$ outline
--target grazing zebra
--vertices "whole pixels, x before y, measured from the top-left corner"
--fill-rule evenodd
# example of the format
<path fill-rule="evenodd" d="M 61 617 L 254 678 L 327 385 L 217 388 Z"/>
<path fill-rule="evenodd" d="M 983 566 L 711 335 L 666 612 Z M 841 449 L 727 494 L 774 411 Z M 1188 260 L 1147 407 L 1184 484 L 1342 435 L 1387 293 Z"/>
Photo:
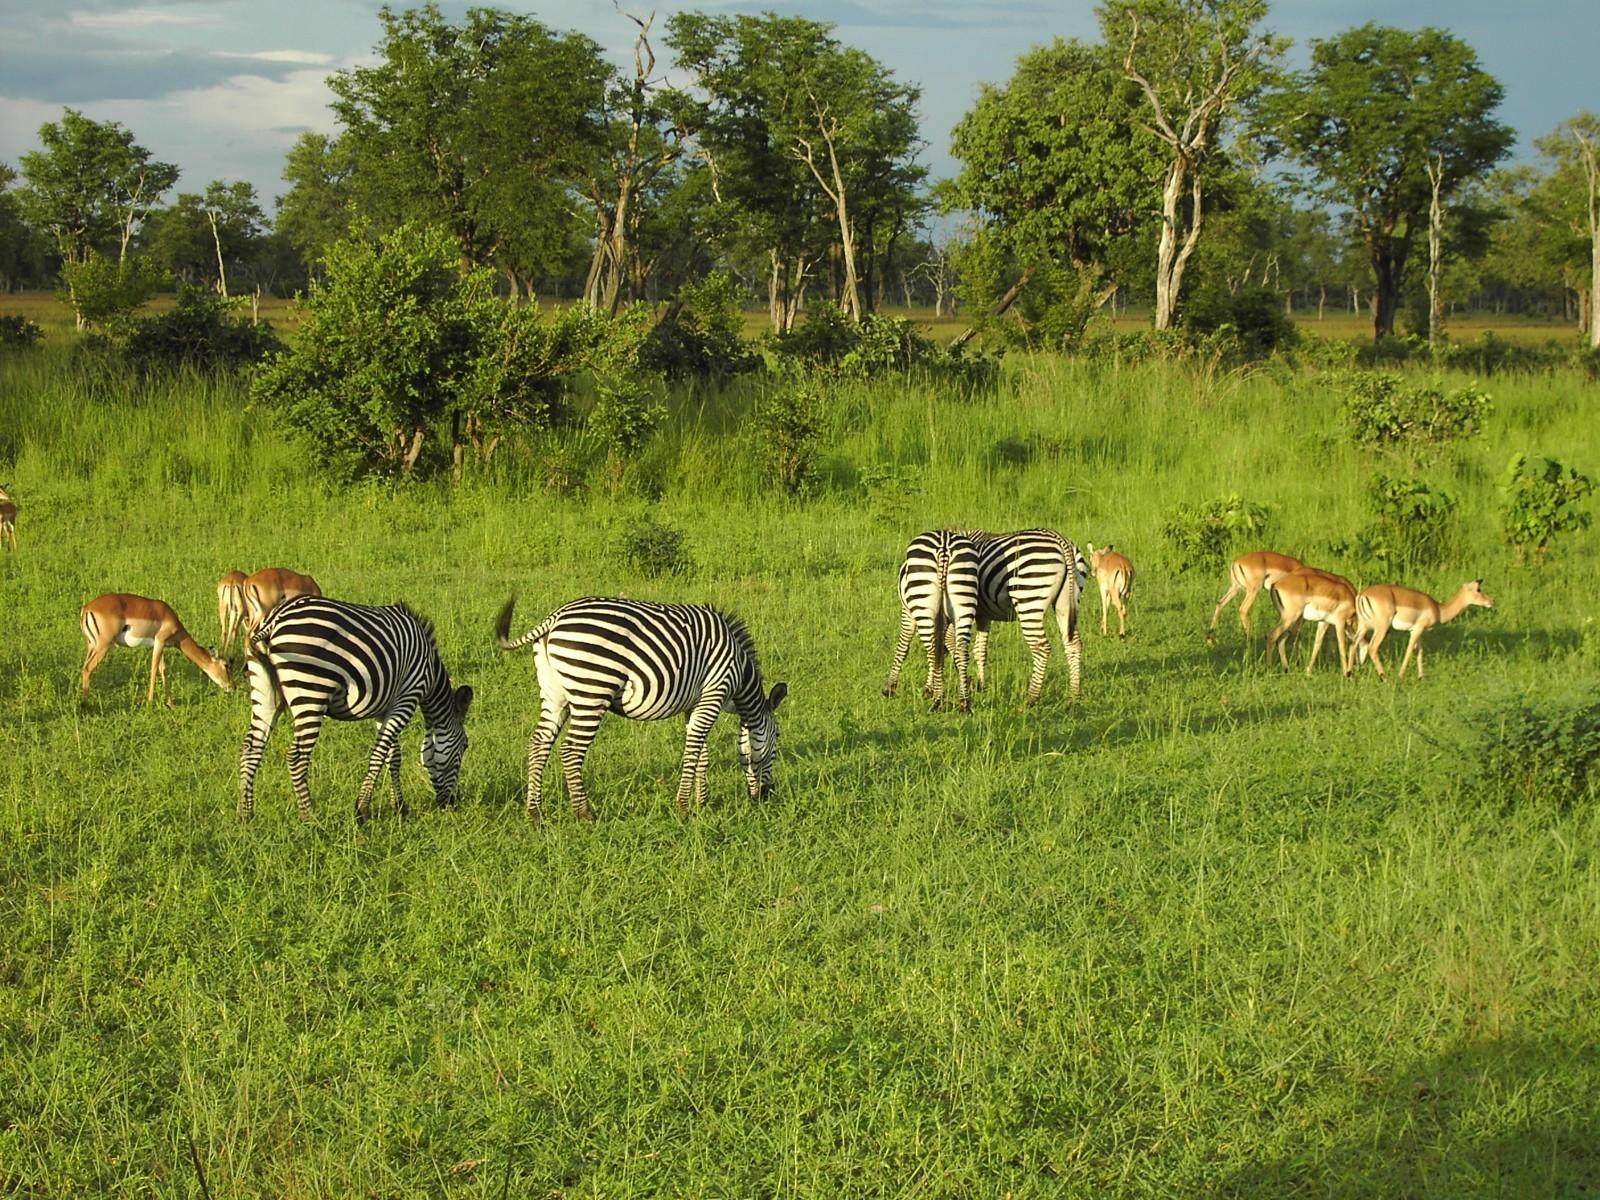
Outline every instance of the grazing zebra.
<path fill-rule="evenodd" d="M 960 711 L 969 712 L 971 705 L 968 658 L 973 626 L 979 615 L 978 551 L 972 540 L 961 531 L 938 530 L 921 533 L 909 543 L 899 573 L 900 617 L 895 656 L 882 694 L 892 697 L 914 637 L 920 637 L 928 657 L 928 679 L 923 693 L 932 697 L 935 709 L 942 704 L 944 696 L 943 661 L 947 650 L 956 658 Z"/>
<path fill-rule="evenodd" d="M 469 686 L 454 688 L 438 653 L 432 626 L 403 605 L 372 607 L 303 595 L 283 602 L 246 636 L 246 651 L 253 712 L 240 757 L 241 795 L 239 813 L 244 820 L 253 816 L 253 782 L 269 735 L 281 708 L 288 707 L 294 734 L 287 761 L 301 819 L 310 820 L 311 808 L 308 775 L 312 753 L 324 719 L 379 721 L 378 734 L 356 802 L 356 820 L 366 821 L 378 775 L 388 765 L 396 812 L 406 814 L 401 788 L 398 736 L 420 706 L 426 727 L 420 756 L 441 807 L 452 803 L 467 739 L 464 721 L 474 693 Z"/>
<path fill-rule="evenodd" d="M 1089 567 L 1075 544 L 1052 529 L 1032 529 L 1000 534 L 979 530 L 966 531 L 978 550 L 979 597 L 974 652 L 978 688 L 984 687 L 989 628 L 994 621 L 1017 621 L 1032 658 L 1027 703 L 1038 702 L 1051 649 L 1045 626 L 1046 611 L 1054 608 L 1067 659 L 1071 691 L 1075 697 L 1080 692 L 1082 647 L 1078 626 L 1079 600 Z"/>
<path fill-rule="evenodd" d="M 616 598 L 585 598 L 563 605 L 528 632 L 512 640 L 509 636 L 515 596 L 503 607 L 496 624 L 496 644 L 509 651 L 533 643 L 540 693 L 540 718 L 528 746 L 526 812 L 533 821 L 542 819 L 541 776 L 563 726 L 568 726 L 560 757 L 574 814 L 578 819 L 592 819 L 582 780 L 582 763 L 607 710 L 629 718 L 650 720 L 687 714 L 687 731 L 676 801 L 680 814 L 687 815 L 691 792 L 697 805 L 705 804 L 709 733 L 722 711 L 736 711 L 740 723 L 739 756 L 752 800 L 770 794 L 778 737 L 774 712 L 788 692 L 782 681 L 764 693 L 760 664 L 750 635 L 738 618 L 709 606 L 655 603 Z"/>

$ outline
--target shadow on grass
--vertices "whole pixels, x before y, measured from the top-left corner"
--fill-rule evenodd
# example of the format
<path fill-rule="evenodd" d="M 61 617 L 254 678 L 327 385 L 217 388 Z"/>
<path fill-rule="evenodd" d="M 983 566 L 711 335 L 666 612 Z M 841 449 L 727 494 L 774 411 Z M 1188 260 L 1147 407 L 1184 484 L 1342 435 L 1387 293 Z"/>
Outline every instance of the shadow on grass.
<path fill-rule="evenodd" d="M 1582 1039 L 1507 1037 L 1464 1047 L 1409 1065 L 1388 1079 L 1371 1080 L 1370 1089 L 1332 1129 L 1326 1120 L 1306 1134 L 1306 1144 L 1289 1146 L 1222 1179 L 1214 1194 L 1231 1197 L 1505 1196 L 1588 1197 L 1600 1193 L 1600 1110 L 1592 1101 L 1600 1091 L 1600 1048 Z"/>

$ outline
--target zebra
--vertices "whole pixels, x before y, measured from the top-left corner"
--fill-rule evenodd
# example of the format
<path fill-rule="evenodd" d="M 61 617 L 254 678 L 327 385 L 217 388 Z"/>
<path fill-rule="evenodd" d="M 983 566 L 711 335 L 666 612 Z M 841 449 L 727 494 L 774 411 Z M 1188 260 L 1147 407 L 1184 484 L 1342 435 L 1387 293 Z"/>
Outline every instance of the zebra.
<path fill-rule="evenodd" d="M 1041 528 L 995 534 L 977 528 L 964 531 L 978 551 L 978 608 L 973 650 L 978 688 L 984 688 L 989 631 L 992 623 L 1016 620 L 1032 657 L 1027 703 L 1035 704 L 1040 696 L 1051 649 L 1045 626 L 1046 611 L 1054 609 L 1068 663 L 1071 693 L 1075 697 L 1080 693 L 1082 646 L 1078 625 L 1079 601 L 1089 566 L 1075 544 L 1054 530 Z"/>
<path fill-rule="evenodd" d="M 955 656 L 958 679 L 960 710 L 969 713 L 971 706 L 968 655 L 974 623 L 979 617 L 979 564 L 976 544 L 960 530 L 935 530 L 921 533 L 909 543 L 899 573 L 900 619 L 894 659 L 882 694 L 893 697 L 914 637 L 920 637 L 928 657 L 928 677 L 924 692 L 937 708 L 944 702 L 944 658 L 947 651 Z"/>
<path fill-rule="evenodd" d="M 578 599 L 561 606 L 527 633 L 509 638 L 515 595 L 503 607 L 496 624 L 496 643 L 506 651 L 533 644 L 540 694 L 540 717 L 528 744 L 526 810 L 530 821 L 542 820 L 541 777 L 558 736 L 567 728 L 560 759 L 575 817 L 592 820 L 582 778 L 583 763 L 605 712 L 645 721 L 686 714 L 687 728 L 676 802 L 680 815 L 688 816 L 691 792 L 697 806 L 705 805 L 709 733 L 722 711 L 735 711 L 740 722 L 739 757 L 751 799 L 761 800 L 770 794 L 779 732 L 774 713 L 789 690 L 783 681 L 764 693 L 761 669 L 750 633 L 737 617 L 706 605 L 669 604 L 602 597 Z"/>
<path fill-rule="evenodd" d="M 289 709 L 294 734 L 287 761 L 301 819 L 311 819 L 308 777 L 312 753 L 325 717 L 340 720 L 377 719 L 378 734 L 356 802 L 356 820 L 366 821 L 379 773 L 388 765 L 395 809 L 403 817 L 407 811 L 401 789 L 399 735 L 419 706 L 426 726 L 420 755 L 441 808 L 453 803 L 462 759 L 469 743 L 464 722 L 474 694 L 470 686 L 453 687 L 438 652 L 432 625 L 403 605 L 371 607 L 308 595 L 285 600 L 247 635 L 246 653 L 251 695 L 251 722 L 240 753 L 240 819 L 253 816 L 253 784 L 270 732 L 282 708 Z"/>

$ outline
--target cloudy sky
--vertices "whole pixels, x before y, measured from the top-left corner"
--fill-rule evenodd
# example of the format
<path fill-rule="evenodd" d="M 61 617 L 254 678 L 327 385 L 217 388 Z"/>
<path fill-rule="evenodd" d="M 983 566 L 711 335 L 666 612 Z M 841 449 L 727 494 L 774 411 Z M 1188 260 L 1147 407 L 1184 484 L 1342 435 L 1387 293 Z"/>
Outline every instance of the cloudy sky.
<path fill-rule="evenodd" d="M 333 131 L 324 79 L 333 71 L 369 60 L 379 36 L 378 0 L 149 0 L 3 0 L 0 4 L 0 161 L 15 165 L 18 155 L 37 146 L 37 129 L 70 105 L 97 119 L 119 120 L 159 158 L 181 167 L 180 189 L 199 191 L 211 179 L 249 179 L 269 206 L 281 192 L 280 168 L 288 147 L 303 130 Z M 970 106 L 980 82 L 1004 82 L 1018 53 L 1055 35 L 1093 38 L 1096 26 L 1090 0 L 771 0 L 767 3 L 659 1 L 658 27 L 677 8 L 756 12 L 770 10 L 835 23 L 841 38 L 870 52 L 902 76 L 923 85 L 925 159 L 937 174 L 949 174 L 948 131 Z M 1532 160 L 1532 141 L 1580 109 L 1600 110 L 1600 86 L 1591 64 L 1600 26 L 1593 0 L 1275 0 L 1268 26 L 1296 41 L 1298 59 L 1308 41 L 1369 21 L 1413 27 L 1431 24 L 1448 28 L 1469 42 L 1507 90 L 1503 118 L 1519 131 L 1518 159 Z M 504 0 L 497 6 L 531 14 L 552 27 L 579 29 L 625 59 L 633 28 L 607 0 Z M 457 18 L 467 6 L 453 1 L 440 6 Z M 648 0 L 624 7 L 648 12 Z"/>

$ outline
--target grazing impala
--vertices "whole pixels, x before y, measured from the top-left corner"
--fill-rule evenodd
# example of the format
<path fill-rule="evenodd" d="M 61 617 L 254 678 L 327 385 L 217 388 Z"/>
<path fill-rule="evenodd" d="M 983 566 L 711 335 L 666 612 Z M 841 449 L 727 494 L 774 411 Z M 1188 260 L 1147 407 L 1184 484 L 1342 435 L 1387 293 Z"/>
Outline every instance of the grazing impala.
<path fill-rule="evenodd" d="M 1276 576 L 1267 587 L 1281 614 L 1279 624 L 1268 634 L 1267 653 L 1269 659 L 1275 646 L 1286 671 L 1289 665 L 1283 641 L 1303 620 L 1314 620 L 1319 625 L 1306 671 L 1312 673 L 1330 623 L 1335 628 L 1342 672 L 1348 676 L 1355 666 L 1347 633 L 1355 622 L 1356 590 L 1348 579 L 1333 573 L 1303 567 L 1298 570 Z"/>
<path fill-rule="evenodd" d="M 1450 621 L 1471 605 L 1493 608 L 1493 600 L 1482 592 L 1480 579 L 1463 584 L 1454 596 L 1442 605 L 1423 592 L 1392 585 L 1375 585 L 1362 591 L 1357 598 L 1356 611 L 1358 626 L 1356 643 L 1362 660 L 1370 657 L 1381 678 L 1386 678 L 1378 652 L 1389 631 L 1393 629 L 1411 632 L 1398 677 L 1402 679 L 1413 652 L 1416 656 L 1419 679 L 1424 673 L 1422 634 L 1430 627 Z"/>
<path fill-rule="evenodd" d="M 250 574 L 242 584 L 246 611 L 245 629 L 247 634 L 255 629 L 270 612 L 286 599 L 299 595 L 321 596 L 322 592 L 315 578 L 282 568 L 266 568 Z"/>
<path fill-rule="evenodd" d="M 81 673 L 81 696 L 87 700 L 91 677 L 113 644 L 152 647 L 152 655 L 147 703 L 154 703 L 156 679 L 159 674 L 168 703 L 172 700 L 163 656 L 167 645 L 174 645 L 221 688 L 231 690 L 232 685 L 226 663 L 195 642 L 171 607 L 162 601 L 130 594 L 110 593 L 98 597 L 83 606 L 80 613 L 82 631 L 87 643 L 87 654 Z"/>
<path fill-rule="evenodd" d="M 17 542 L 15 524 L 18 508 L 5 485 L 0 485 L 0 544 L 8 545 L 11 550 L 15 551 Z"/>
<path fill-rule="evenodd" d="M 1126 638 L 1126 608 L 1135 574 L 1131 561 L 1110 544 L 1098 550 L 1090 543 L 1088 547 L 1090 563 L 1098 584 L 1102 610 L 1102 636 L 1108 636 L 1108 607 L 1114 606 L 1119 616 L 1119 638 Z"/>
<path fill-rule="evenodd" d="M 244 586 L 248 577 L 240 570 L 229 570 L 219 580 L 217 586 L 218 611 L 220 630 L 218 650 L 225 651 L 242 629 L 245 615 Z"/>
<path fill-rule="evenodd" d="M 1268 551 L 1241 554 L 1230 563 L 1229 574 L 1231 585 L 1214 610 L 1208 638 L 1214 638 L 1216 625 L 1222 610 L 1234 597 L 1242 592 L 1244 597 L 1239 610 L 1240 621 L 1247 638 L 1250 634 L 1249 613 L 1262 588 L 1267 587 L 1280 576 L 1302 568 L 1304 564 L 1291 556 Z"/>

